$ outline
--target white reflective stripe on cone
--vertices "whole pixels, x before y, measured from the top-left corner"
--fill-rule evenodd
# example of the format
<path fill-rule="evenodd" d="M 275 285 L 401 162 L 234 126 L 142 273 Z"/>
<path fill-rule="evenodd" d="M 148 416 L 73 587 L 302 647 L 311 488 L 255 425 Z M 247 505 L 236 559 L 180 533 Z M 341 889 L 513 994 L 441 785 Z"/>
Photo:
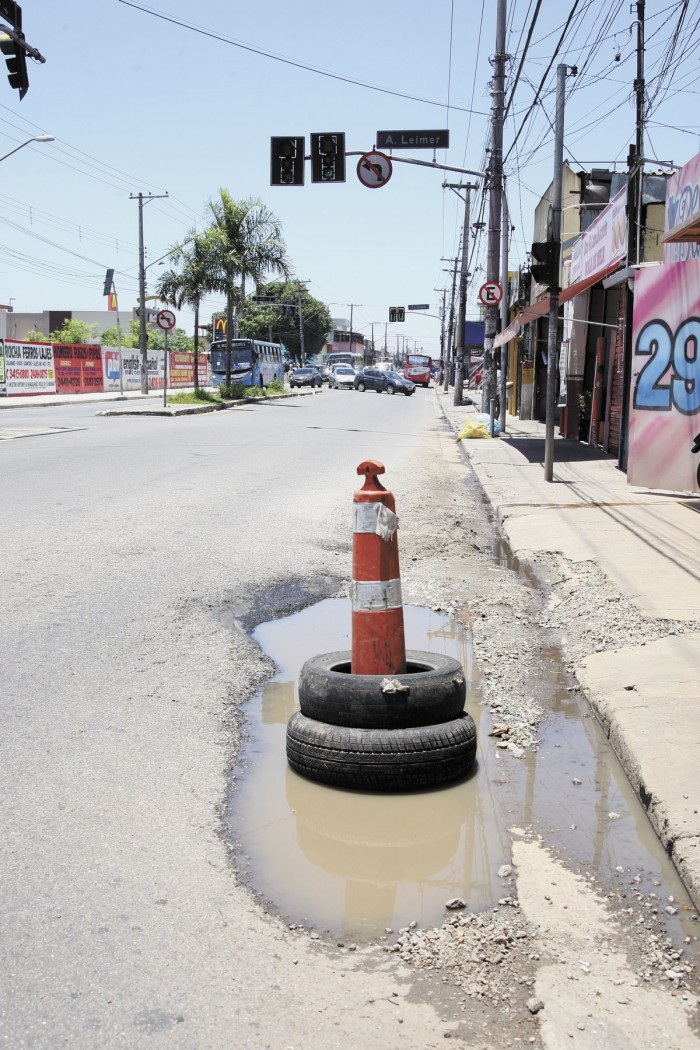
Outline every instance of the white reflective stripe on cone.
<path fill-rule="evenodd" d="M 383 504 L 378 502 L 371 503 L 353 503 L 353 534 L 378 534 L 387 542 L 391 539 L 398 526 L 398 516 Z"/>
<path fill-rule="evenodd" d="M 350 591 L 353 612 L 369 612 L 402 608 L 401 582 L 399 578 L 386 581 L 352 581 Z"/>

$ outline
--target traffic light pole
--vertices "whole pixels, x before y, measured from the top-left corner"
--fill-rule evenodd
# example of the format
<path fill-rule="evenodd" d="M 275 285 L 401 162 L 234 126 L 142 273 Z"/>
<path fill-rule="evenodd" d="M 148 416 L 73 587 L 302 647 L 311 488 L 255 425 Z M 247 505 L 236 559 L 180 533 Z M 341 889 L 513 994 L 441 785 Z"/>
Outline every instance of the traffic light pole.
<path fill-rule="evenodd" d="M 548 335 L 545 434 L 544 478 L 548 483 L 553 481 L 554 441 L 554 421 L 557 397 L 556 384 L 558 357 L 558 329 L 562 191 L 565 83 L 568 67 L 561 63 L 557 68 L 556 106 L 555 123 L 553 188 L 551 234 L 553 265 L 553 280 L 550 292 Z"/>
<path fill-rule="evenodd" d="M 147 349 L 146 304 L 145 260 L 144 245 L 143 214 L 144 200 L 148 201 L 168 197 L 168 193 L 159 195 L 139 193 L 131 194 L 129 200 L 138 200 L 139 212 L 139 328 L 140 336 L 139 340 L 141 363 L 141 394 L 148 395 Z"/>

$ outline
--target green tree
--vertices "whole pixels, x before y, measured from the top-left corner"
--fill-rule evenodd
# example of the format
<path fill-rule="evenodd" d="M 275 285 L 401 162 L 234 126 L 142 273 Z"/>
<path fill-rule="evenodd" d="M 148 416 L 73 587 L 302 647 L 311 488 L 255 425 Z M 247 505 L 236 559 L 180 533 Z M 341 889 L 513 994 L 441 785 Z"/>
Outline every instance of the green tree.
<path fill-rule="evenodd" d="M 170 255 L 175 266 L 162 274 L 158 283 L 157 293 L 164 302 L 172 305 L 179 310 L 185 304 L 192 306 L 194 313 L 194 380 L 195 392 L 199 389 L 198 373 L 199 343 L 199 310 L 201 300 L 211 289 L 215 276 L 212 272 L 212 254 L 210 240 L 207 234 L 199 234 L 191 230 L 186 241 L 174 249 Z"/>
<path fill-rule="evenodd" d="M 22 337 L 24 341 L 35 343 L 47 343 L 51 340 L 44 333 L 32 328 Z"/>
<path fill-rule="evenodd" d="M 183 329 L 177 328 L 173 331 L 168 333 L 168 350 L 191 353 L 193 349 L 193 339 L 185 333 Z M 122 349 L 138 349 L 140 345 L 140 334 L 139 321 L 132 319 L 128 329 L 122 329 L 121 336 L 121 343 Z M 164 349 L 164 332 L 155 326 L 147 325 L 147 349 L 152 350 Z M 102 333 L 101 340 L 103 346 L 117 346 L 117 332 L 114 328 L 106 330 Z"/>
<path fill-rule="evenodd" d="M 52 342 L 67 344 L 83 344 L 94 342 L 97 337 L 98 325 L 89 323 L 75 318 L 71 318 L 65 320 L 62 326 L 50 333 L 50 338 Z"/>
<path fill-rule="evenodd" d="M 211 290 L 226 295 L 227 337 L 227 367 L 226 382 L 230 386 L 230 349 L 233 332 L 234 306 L 245 303 L 246 280 L 250 277 L 258 287 L 269 272 L 288 277 L 290 269 L 279 221 L 261 200 L 252 197 L 239 201 L 235 201 L 227 189 L 221 187 L 218 198 L 209 201 L 208 205 L 213 221 L 206 235 L 209 255 L 209 271 L 212 283 Z"/>
<path fill-rule="evenodd" d="M 257 290 L 259 294 L 274 297 L 275 304 L 293 305 L 297 308 L 292 316 L 282 314 L 279 305 L 272 306 L 248 302 L 239 326 L 242 335 L 263 340 L 270 338 L 283 343 L 291 359 L 302 361 L 301 346 L 299 304 L 301 308 L 304 337 L 304 355 L 307 360 L 316 356 L 322 351 L 328 334 L 332 327 L 332 317 L 326 305 L 312 296 L 301 282 L 294 280 L 270 282 Z"/>

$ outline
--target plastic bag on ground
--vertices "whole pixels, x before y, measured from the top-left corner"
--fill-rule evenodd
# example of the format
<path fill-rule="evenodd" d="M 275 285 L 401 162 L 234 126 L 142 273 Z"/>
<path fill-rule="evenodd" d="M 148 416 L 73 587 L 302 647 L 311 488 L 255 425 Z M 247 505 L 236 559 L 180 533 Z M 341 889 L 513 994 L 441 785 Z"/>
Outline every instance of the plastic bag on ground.
<path fill-rule="evenodd" d="M 456 440 L 473 439 L 477 438 L 482 439 L 490 438 L 488 427 L 483 421 L 471 419 L 466 421 L 462 430 Z"/>

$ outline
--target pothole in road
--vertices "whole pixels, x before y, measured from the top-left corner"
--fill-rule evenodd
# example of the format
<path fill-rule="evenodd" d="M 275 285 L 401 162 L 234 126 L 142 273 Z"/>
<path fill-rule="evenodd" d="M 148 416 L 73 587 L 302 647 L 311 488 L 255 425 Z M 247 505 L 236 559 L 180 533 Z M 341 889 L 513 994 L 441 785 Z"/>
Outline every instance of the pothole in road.
<path fill-rule="evenodd" d="M 482 704 L 469 630 L 451 616 L 412 606 L 404 607 L 407 648 L 436 651 L 459 659 L 467 677 L 467 709 L 475 719 L 478 732 L 477 762 L 473 774 L 460 784 L 432 791 L 382 795 L 334 789 L 304 779 L 288 769 L 285 750 L 286 723 L 297 706 L 296 682 L 304 660 L 320 653 L 350 649 L 351 608 L 347 600 L 327 599 L 289 617 L 259 625 L 253 635 L 280 670 L 247 705 L 249 732 L 242 771 L 229 795 L 226 822 L 241 873 L 248 884 L 288 921 L 354 938 L 373 938 L 415 922 L 422 927 L 438 926 L 446 917 L 445 904 L 452 897 L 462 897 L 472 912 L 485 911 L 516 892 L 512 881 L 498 877 L 498 869 L 510 862 L 510 827 L 526 828 L 561 853 L 572 866 L 604 887 L 610 896 L 656 911 L 675 940 L 696 934 L 695 916 L 679 877 L 657 839 L 602 730 L 583 697 L 569 690 L 558 650 L 546 650 L 540 700 L 545 710 L 538 749 L 517 760 L 488 735 L 492 727 L 489 709 Z M 675 917 L 665 915 L 667 905 L 679 910 Z"/>

